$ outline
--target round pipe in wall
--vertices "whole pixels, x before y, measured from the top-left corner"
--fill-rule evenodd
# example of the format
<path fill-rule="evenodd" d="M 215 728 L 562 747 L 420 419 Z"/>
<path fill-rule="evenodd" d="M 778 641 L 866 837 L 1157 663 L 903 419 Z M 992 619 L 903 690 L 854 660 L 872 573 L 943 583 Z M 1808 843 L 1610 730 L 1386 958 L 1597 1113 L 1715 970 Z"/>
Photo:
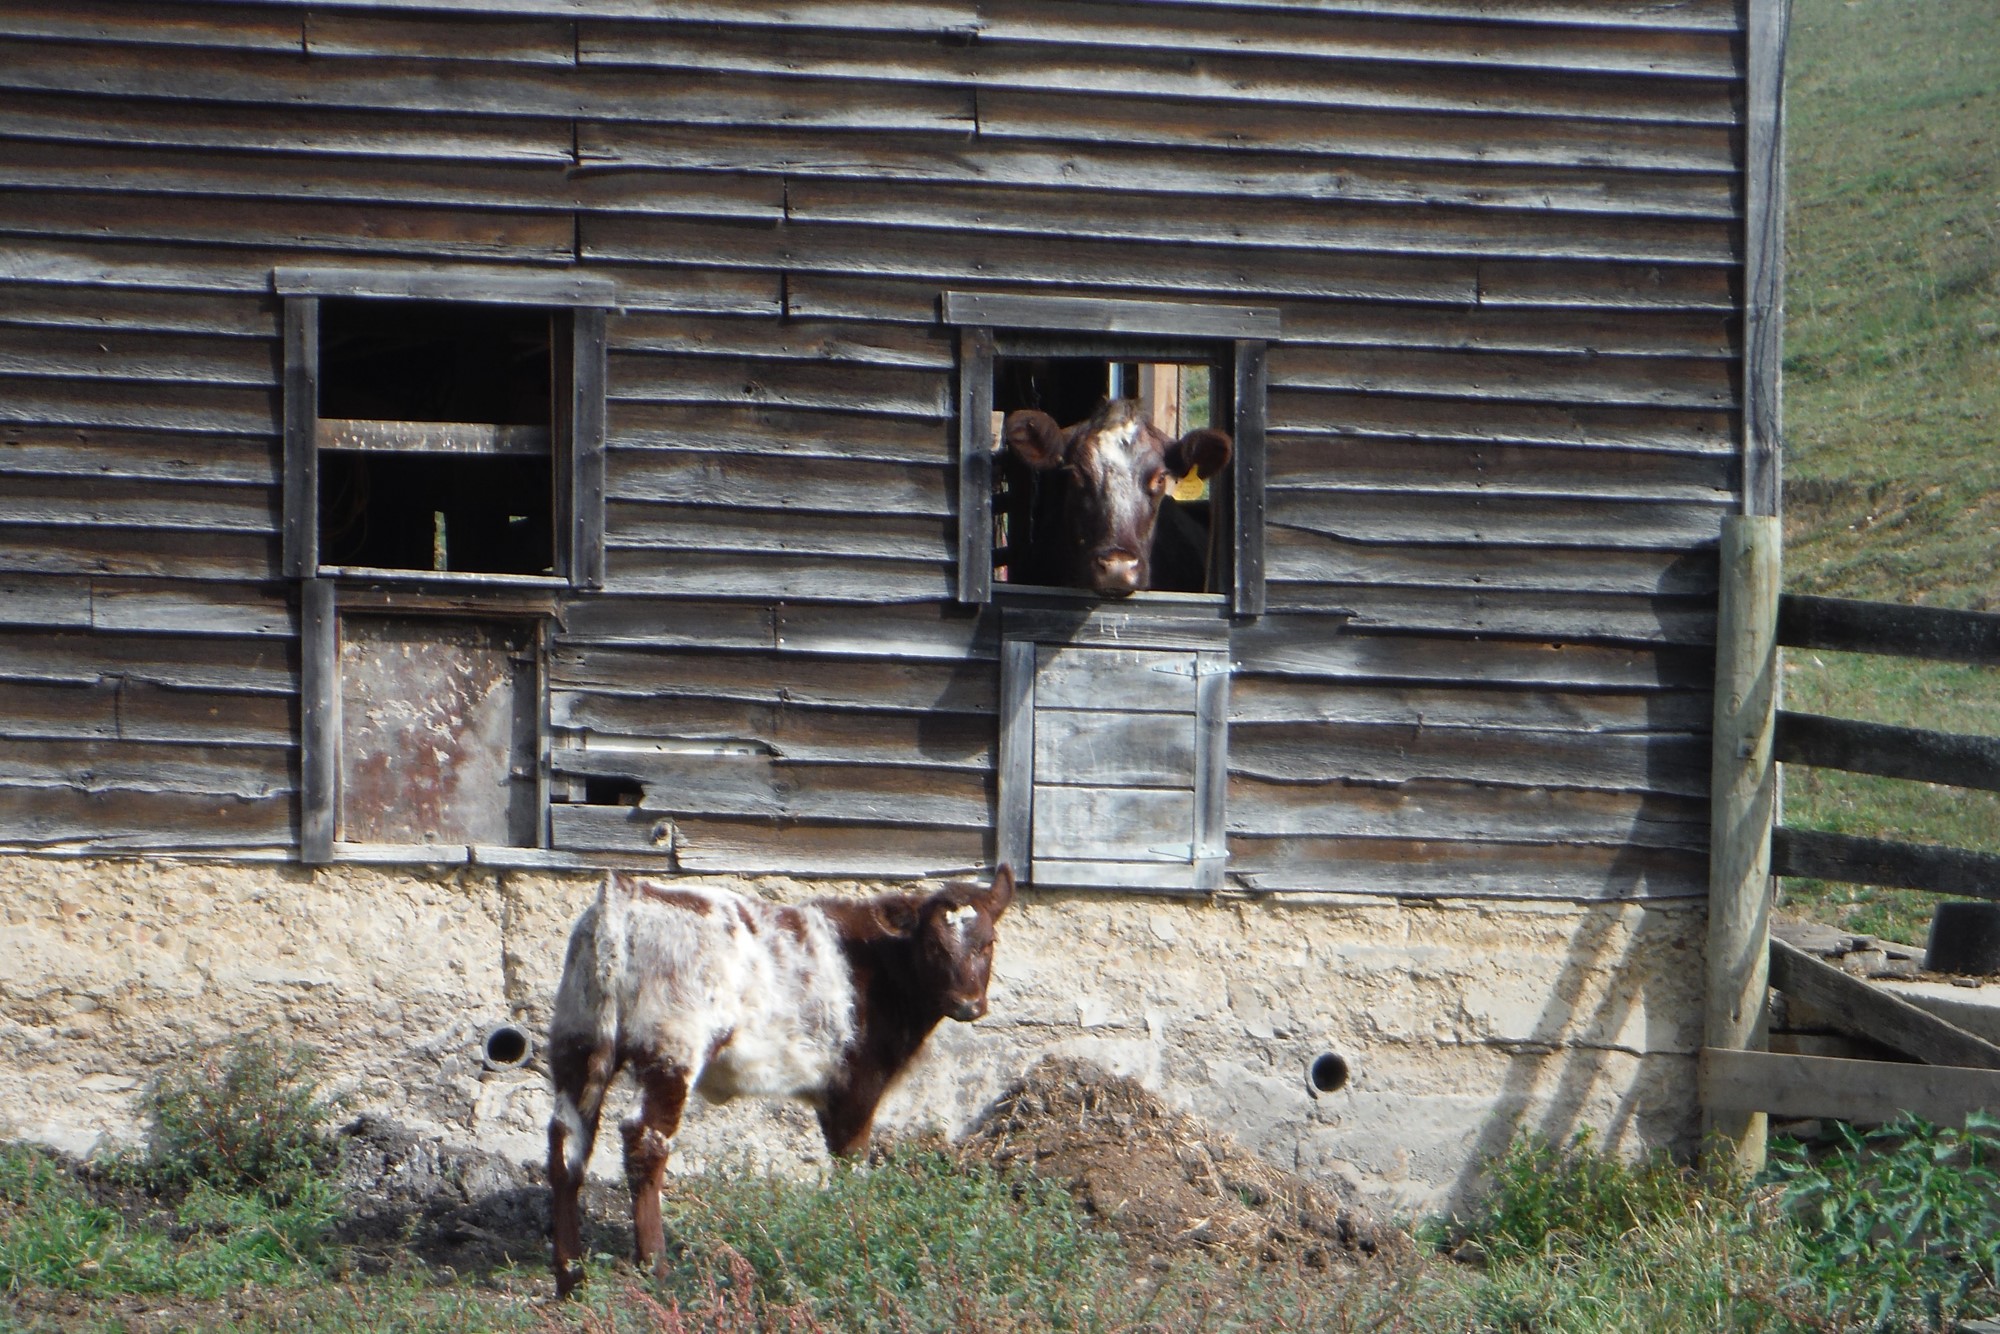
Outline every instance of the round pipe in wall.
<path fill-rule="evenodd" d="M 1336 1053 L 1326 1052 L 1314 1058 L 1307 1068 L 1307 1083 L 1309 1092 L 1314 1096 L 1336 1092 L 1345 1086 L 1350 1076 L 1350 1068 L 1345 1058 Z"/>
<path fill-rule="evenodd" d="M 533 1053 L 533 1043 L 528 1033 L 516 1025 L 504 1023 L 495 1026 L 486 1033 L 481 1046 L 482 1063 L 489 1071 L 503 1071 L 517 1069 L 527 1064 Z"/>

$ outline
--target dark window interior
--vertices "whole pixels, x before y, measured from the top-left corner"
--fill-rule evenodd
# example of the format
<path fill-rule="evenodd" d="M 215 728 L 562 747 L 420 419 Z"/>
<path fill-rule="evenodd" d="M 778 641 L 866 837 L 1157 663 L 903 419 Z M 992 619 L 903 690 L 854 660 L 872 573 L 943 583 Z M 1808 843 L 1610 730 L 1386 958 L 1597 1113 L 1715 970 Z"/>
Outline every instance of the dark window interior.
<path fill-rule="evenodd" d="M 319 457 L 320 562 L 325 565 L 503 574 L 552 575 L 555 564 L 553 451 L 545 445 L 540 453 L 460 452 L 392 449 L 322 450 Z M 321 304 L 319 412 L 320 418 L 551 427 L 553 318 L 548 312 L 486 305 L 374 300 L 328 300 Z"/>
<path fill-rule="evenodd" d="M 1009 413 L 1030 408 L 1046 412 L 1065 428 L 1088 418 L 1111 396 L 1145 401 L 1156 425 L 1171 437 L 1216 423 L 1212 397 L 1213 369 L 1209 364 L 1126 361 L 1105 357 L 1019 356 L 997 358 L 994 363 L 994 440 L 1000 451 L 994 470 L 994 578 L 1008 582 L 1016 544 L 1058 542 L 1043 478 L 1011 455 L 1001 443 L 1001 424 Z M 1215 567 L 1209 484 L 1190 477 L 1175 498 L 1176 515 L 1163 515 L 1162 526 L 1179 526 L 1182 542 L 1204 553 L 1197 561 L 1155 563 L 1153 591 L 1209 592 L 1209 571 Z"/>
<path fill-rule="evenodd" d="M 325 450 L 320 457 L 320 561 L 325 565 L 508 574 L 549 574 L 553 571 L 553 504 L 550 460 L 545 456 L 496 456 Z"/>
<path fill-rule="evenodd" d="M 551 419 L 551 316 L 547 311 L 467 303 L 334 299 L 322 301 L 320 317 L 319 416 L 332 419 L 489 423 L 547 426 Z"/>

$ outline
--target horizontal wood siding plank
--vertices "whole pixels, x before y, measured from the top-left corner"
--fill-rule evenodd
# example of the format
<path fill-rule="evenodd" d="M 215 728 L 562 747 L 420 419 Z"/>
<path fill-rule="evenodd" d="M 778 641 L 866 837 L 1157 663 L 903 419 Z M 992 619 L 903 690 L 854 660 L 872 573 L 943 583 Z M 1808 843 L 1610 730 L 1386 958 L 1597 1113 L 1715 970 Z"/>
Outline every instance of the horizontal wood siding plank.
<path fill-rule="evenodd" d="M 868 96 L 855 81 L 813 81 L 690 69 L 669 80 L 643 70 L 381 58 L 302 62 L 295 53 L 211 49 L 203 54 L 200 101 L 435 114 L 630 120 L 651 124 L 783 124 L 876 131 L 937 131 L 960 137 L 975 130 L 971 88 L 898 87 L 894 95 Z M 143 47 L 19 41 L 0 68 L 0 88 L 184 101 L 190 93 L 184 69 Z"/>
<path fill-rule="evenodd" d="M 1420 780 L 1391 784 L 1334 780 L 1326 782 L 1274 782 L 1231 772 L 1228 796 L 1228 831 L 1232 837 L 1300 836 L 1529 842 L 1569 840 L 1579 844 L 1703 850 L 1708 847 L 1707 800 L 1661 794 L 1507 786 L 1443 780 Z"/>
<path fill-rule="evenodd" d="M 609 405 L 609 426 L 614 444 L 628 448 L 655 447 L 728 454 L 761 454 L 794 458 L 880 461 L 892 464 L 926 462 L 942 467 L 951 466 L 950 440 L 942 423 L 919 418 L 795 408 L 781 404 L 650 403 L 622 402 Z"/>
<path fill-rule="evenodd" d="M 446 210 L 337 201 L 217 201 L 157 194 L 124 194 L 117 209 L 107 210 L 105 196 L 81 190 L 15 189 L 0 198 L 0 234 L 78 240 L 98 238 L 163 243 L 213 243 L 296 251 L 344 252 L 460 260 L 477 258 L 552 263 L 573 258 L 573 223 L 567 212 L 461 208 Z"/>
<path fill-rule="evenodd" d="M 699 127 L 669 130 L 617 122 L 578 126 L 577 159 L 590 169 L 752 172 L 826 181 L 890 181 L 910 185 L 940 183 L 1032 188 L 1067 179 L 1090 182 L 1094 188 L 1190 196 L 1214 190 L 1218 179 L 1227 178 L 1237 199 L 1340 201 L 1357 204 L 1448 205 L 1477 211 L 1558 209 L 1579 214 L 1656 218 L 1727 219 L 1734 215 L 1727 174 L 1620 170 L 1612 166 L 1543 159 L 1519 165 L 1491 165 L 1466 148 L 1468 128 L 1462 121 L 1450 141 L 1404 142 L 1405 153 L 1395 158 L 1356 156 L 1366 149 L 1351 147 L 1335 153 L 1265 151 L 1251 154 L 1220 145 L 1148 147 L 1128 143 L 987 141 L 978 154 L 943 154 L 921 136 L 872 135 L 863 153 L 843 131 L 776 131 L 763 127 Z M 1412 160 L 1420 152 L 1444 161 Z"/>
<path fill-rule="evenodd" d="M 695 755 L 558 749 L 550 759 L 558 781 L 565 776 L 616 777 L 641 782 L 644 792 L 637 809 L 653 815 L 885 822 L 923 827 L 984 828 L 990 821 L 992 782 L 985 771 L 786 761 L 758 755 Z"/>
<path fill-rule="evenodd" d="M 1234 721 L 1229 732 L 1231 772 L 1281 782 L 1347 780 L 1399 783 L 1423 779 L 1634 792 L 1660 792 L 1703 799 L 1708 793 L 1709 746 L 1706 736 L 1513 730 L 1501 731 L 1481 725 L 1456 726 Z"/>
<path fill-rule="evenodd" d="M 1232 291 L 1241 298 L 1261 300 L 1280 294 L 1472 304 L 1478 297 L 1476 276 L 1469 260 L 1420 260 L 1321 254 L 1315 251 L 1254 251 L 1220 247 L 1144 246 L 1088 238 L 1061 243 L 1010 236 L 969 236 L 834 226 L 799 226 L 776 230 L 751 224 L 586 216 L 579 221 L 582 258 L 593 261 L 723 266 L 844 274 L 921 275 L 953 286 L 1006 272 L 1015 286 L 1064 287 L 1080 283 L 1131 288 L 1135 293 Z M 1589 287 L 1579 282 L 1577 304 L 1589 304 Z"/>
<path fill-rule="evenodd" d="M 249 205 L 207 201 L 312 201 L 341 206 L 447 205 L 459 210 L 540 210 L 588 209 L 649 215 L 775 219 L 784 215 L 784 182 L 772 177 L 660 172 L 577 175 L 552 164 L 470 165 L 388 159 L 357 162 L 320 156 L 280 157 L 236 153 L 13 142 L 0 160 L 0 187 L 150 196 L 219 211 Z"/>
<path fill-rule="evenodd" d="M 182 99 L 171 104 L 143 98 L 94 97 L 87 101 L 62 94 L 0 92 L 0 136 L 25 141 L 181 149 L 253 150 L 303 155 L 452 163 L 457 165 L 514 163 L 566 168 L 573 164 L 573 134 L 567 122 L 551 119 L 429 115 L 415 122 L 407 115 L 324 106 L 305 112 L 278 106 L 232 106 Z"/>
<path fill-rule="evenodd" d="M 93 526 L 157 529 L 195 529 L 210 532 L 272 534 L 277 531 L 276 498 L 267 489 L 182 483 L 169 486 L 156 483 L 31 476 L 10 478 L 0 494 L 0 525 Z"/>
<path fill-rule="evenodd" d="M 1732 413 L 1681 410 L 1495 402 L 1473 404 L 1449 399 L 1275 390 L 1269 395 L 1270 436 L 1281 445 L 1286 436 L 1338 436 L 1391 441 L 1615 449 L 1729 456 L 1734 447 L 1729 433 Z"/>
<path fill-rule="evenodd" d="M 277 639 L 61 632 L 0 629 L 0 680 L 57 682 L 93 685 L 112 678 L 175 689 L 194 689 L 290 696 L 296 694 L 297 647 Z"/>
<path fill-rule="evenodd" d="M 632 402 L 778 406 L 910 417 L 941 421 L 952 412 L 949 378 L 944 373 L 809 361 L 756 360 L 732 358 L 661 358 L 632 353 L 614 353 L 609 357 L 607 393 L 613 403 Z"/>
<path fill-rule="evenodd" d="M 0 524 L 0 572 L 234 580 L 277 577 L 279 553 L 273 535 L 261 533 L 221 534 L 197 530 Z"/>
<path fill-rule="evenodd" d="M 0 801 L 0 846 L 47 852 L 117 854 L 137 852 L 230 851 L 290 847 L 296 839 L 296 801 L 289 793 L 262 798 L 121 791 L 82 792 L 71 789 L 19 788 Z"/>
<path fill-rule="evenodd" d="M 834 825 L 754 819 L 664 817 L 627 807 L 557 804 L 551 808 L 552 840 L 556 848 L 661 854 L 681 871 L 697 873 L 867 877 L 915 877 L 976 871 L 991 865 L 991 837 L 982 831 L 899 827 L 891 825 Z"/>
<path fill-rule="evenodd" d="M 861 603 L 928 602 L 950 597 L 956 587 L 956 562 L 889 561 L 855 557 L 835 563 L 813 557 L 743 553 L 686 553 L 663 565 L 656 553 L 613 548 L 606 554 L 606 590 L 615 593 L 703 598 L 736 597 L 770 600 L 789 597 Z"/>
<path fill-rule="evenodd" d="M 1585 641 L 1702 646 L 1714 644 L 1715 614 L 1713 599 L 1624 596 L 1587 593 L 1536 593 L 1387 587 L 1369 584 L 1272 583 L 1267 604 L 1274 611 L 1344 611 L 1355 631 L 1470 633 Z"/>
<path fill-rule="evenodd" d="M 1475 47 L 1443 41 L 1421 47 L 1433 30 L 1424 25 L 1395 24 L 1382 28 L 1402 41 L 1402 51 L 1371 61 L 1365 40 L 1292 55 L 1187 54 L 1185 40 L 1111 50 L 1000 40 L 948 44 L 926 35 L 809 32 L 746 27 L 708 29 L 616 22 L 583 24 L 578 31 L 581 64 L 756 77 L 787 73 L 823 81 L 862 80 L 1051 94 L 1080 90 L 1191 101 L 1472 111 L 1581 116 L 1611 114 L 1610 86 L 1621 62 L 1592 67 L 1581 31 L 1566 34 L 1566 68 L 1527 62 L 1512 70 L 1504 54 L 1490 57 L 1487 43 L 1508 30 L 1487 28 Z M 1708 50 L 1699 67 L 1673 69 L 1682 78 L 1625 79 L 1624 116 L 1694 117 L 1716 115 L 1734 69 L 1727 36 L 1694 36 Z M 1121 15 L 1117 31 L 1144 31 L 1127 11 Z M 1239 33 L 1268 32 L 1272 26 L 1267 16 L 1253 28 L 1243 24 Z M 1350 31 L 1351 20 L 1335 20 L 1337 31 Z M 1626 43 L 1645 48 L 1648 38 Z"/>
<path fill-rule="evenodd" d="M 1495 689 L 1385 685 L 1351 681 L 1331 690 L 1316 682 L 1238 674 L 1232 680 L 1230 717 L 1232 724 L 1298 723 L 1367 724 L 1409 728 L 1476 728 L 1484 732 L 1559 732 L 1567 736 L 1673 734 L 1705 735 L 1710 726 L 1712 708 L 1706 692 L 1569 692 L 1539 689 Z"/>
<path fill-rule="evenodd" d="M 664 705 L 646 698 L 557 691 L 550 698 L 550 719 L 566 750 L 581 752 L 614 773 L 619 754 L 658 752 L 664 743 L 764 752 L 779 760 L 895 764 L 990 771 L 993 763 L 994 725 L 991 715 L 928 711 L 917 715 L 730 700 L 680 699 Z"/>
<path fill-rule="evenodd" d="M 1268 447 L 1269 468 L 1289 491 L 1316 489 L 1345 493 L 1353 492 L 1531 496 L 1582 503 L 1598 501 L 1666 501 L 1722 503 L 1732 494 L 1732 460 L 1713 453 L 1674 455 L 1655 450 L 1631 450 L 1602 446 L 1525 445 L 1345 438 L 1291 433 L 1275 435 Z"/>
<path fill-rule="evenodd" d="M 813 555 L 837 560 L 852 556 L 915 560 L 933 564 L 951 557 L 956 526 L 949 518 L 861 512 L 815 512 L 807 515 L 794 508 L 755 510 L 744 508 L 714 509 L 696 505 L 631 504 L 614 501 L 607 511 L 607 540 L 612 548 L 632 550 L 769 552 Z"/>
<path fill-rule="evenodd" d="M 276 341 L 279 316 L 274 302 L 268 298 L 246 295 L 162 294 L 104 288 L 77 289 L 13 282 L 0 279 L 0 325 L 53 330 L 83 329 L 100 332 L 185 334 Z"/>
<path fill-rule="evenodd" d="M 1560 547 L 1510 550 L 1498 543 L 1418 544 L 1351 540 L 1291 530 L 1269 534 L 1266 575 L 1273 581 L 1274 596 L 1288 596 L 1276 584 L 1353 585 L 1394 595 L 1394 588 L 1475 589 L 1496 596 L 1504 592 L 1541 593 L 1559 592 L 1702 598 L 1712 603 L 1716 587 L 1716 564 L 1704 554 L 1684 551 Z"/>
<path fill-rule="evenodd" d="M 277 390 L 156 381 L 94 381 L 0 375 L 0 424 L 91 429 L 145 429 L 181 433 L 244 434 L 277 433 L 279 402 Z"/>
<path fill-rule="evenodd" d="M 13 737 L 0 757 L 0 793 L 17 793 L 24 789 L 65 790 L 88 795 L 135 793 L 176 794 L 197 798 L 224 797 L 260 800 L 293 793 L 292 758 L 288 750 L 267 747 L 142 744 L 105 740 L 77 741 L 72 739 L 25 741 Z"/>
<path fill-rule="evenodd" d="M 1151 146 L 1170 149 L 1229 146 L 1239 151 L 1348 156 L 1367 159 L 1581 167 L 1711 174 L 1731 169 L 1727 88 L 1677 83 L 1642 89 L 1608 80 L 1526 81 L 1511 78 L 1423 80 L 1392 72 L 1347 70 L 1307 83 L 1264 85 L 1272 99 L 1212 97 L 1173 115 L 1136 90 L 1117 98 L 1065 89 L 981 88 L 978 104 L 981 137 Z"/>
<path fill-rule="evenodd" d="M 1499 897 L 1521 899 L 1605 900 L 1686 899 L 1706 897 L 1707 851 L 1582 845 L 1565 842 L 1484 842 L 1365 837 L 1231 837 L 1229 876 L 1246 888 L 1270 893 L 1315 892 L 1410 898 Z"/>
<path fill-rule="evenodd" d="M 1556 226 L 1546 214 L 1479 212 L 1332 201 L 1308 203 L 1131 193 L 1111 194 L 1092 182 L 1090 190 L 930 184 L 917 196 L 901 182 L 823 181 L 806 177 L 789 185 L 786 214 L 792 220 L 974 234 L 1057 235 L 1139 243 L 1157 242 L 1408 255 L 1476 255 L 1726 265 L 1734 255 L 1728 221 L 1566 218 Z"/>
<path fill-rule="evenodd" d="M 1610 499 L 1552 498 L 1504 494 L 1440 494 L 1413 488 L 1399 493 L 1294 489 L 1276 480 L 1266 489 L 1272 548 L 1280 546 L 1289 530 L 1357 543 L 1474 543 L 1495 547 L 1648 549 L 1679 552 L 1715 547 L 1726 510 L 1714 501 L 1666 503 Z"/>
<path fill-rule="evenodd" d="M 607 452 L 606 492 L 610 500 L 689 505 L 713 505 L 815 514 L 883 513 L 942 517 L 952 514 L 949 491 L 951 477 L 944 463 L 905 463 L 698 451 L 693 449 L 627 450 L 619 443 Z"/>
<path fill-rule="evenodd" d="M 886 322 L 865 324 L 849 321 L 794 320 L 775 326 L 766 319 L 672 316 L 633 314 L 616 320 L 610 327 L 611 350 L 620 353 L 651 352 L 707 357 L 750 358 L 863 365 L 953 373 L 957 364 L 952 341 L 933 319 L 920 328 Z M 671 375 L 679 369 L 676 363 L 661 363 L 662 373 Z"/>
<path fill-rule="evenodd" d="M 1498 685 L 1593 689 L 1707 689 L 1712 683 L 1712 652 L 1657 647 L 1582 645 L 1567 642 L 1330 632 L 1329 619 L 1342 624 L 1345 619 L 1299 614 L 1268 618 L 1237 630 L 1231 640 L 1237 671 L 1343 682 L 1359 678 L 1375 681 L 1486 686 Z"/>
<path fill-rule="evenodd" d="M 1730 363 L 1715 358 L 1612 357 L 1582 353 L 1565 356 L 1528 355 L 1493 351 L 1473 352 L 1354 348 L 1280 347 L 1273 349 L 1269 365 L 1272 384 L 1289 389 L 1313 389 L 1376 394 L 1419 394 L 1460 398 L 1726 410 L 1737 405 Z"/>
<path fill-rule="evenodd" d="M 677 653 L 561 645 L 551 657 L 551 687 L 658 698 L 663 708 L 675 697 L 699 697 L 890 710 L 932 710 L 993 715 L 997 698 L 997 673 L 947 661 L 882 663 L 806 654 L 776 656 L 742 653 Z"/>

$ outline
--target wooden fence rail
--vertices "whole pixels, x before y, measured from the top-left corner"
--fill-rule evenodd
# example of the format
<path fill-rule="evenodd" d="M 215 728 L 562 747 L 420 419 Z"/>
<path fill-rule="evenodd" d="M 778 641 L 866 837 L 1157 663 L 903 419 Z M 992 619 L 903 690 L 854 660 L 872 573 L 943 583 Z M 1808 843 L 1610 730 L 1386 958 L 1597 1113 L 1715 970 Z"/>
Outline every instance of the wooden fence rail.
<path fill-rule="evenodd" d="M 1766 799 L 1776 762 L 1979 790 L 2000 791 L 2000 739 L 1776 710 L 1770 697 L 1777 646 L 1867 653 L 2000 667 L 2000 615 L 1794 595 L 1765 599 L 1775 563 L 1775 523 L 1745 518 L 1724 526 L 1722 614 L 1718 626 L 1707 1043 L 1701 1059 L 1700 1098 L 1709 1126 L 1732 1140 L 1742 1161 L 1761 1162 L 1765 1113 L 1881 1120 L 1906 1110 L 1937 1120 L 1955 1120 L 1974 1107 L 2000 1107 L 2000 1048 L 1779 941 L 1767 941 L 1768 875 L 1808 877 L 2000 901 L 2000 854 L 1780 827 Z M 1912 1067 L 1742 1050 L 1756 1041 L 1744 1032 L 1743 997 L 1762 994 L 1765 983 L 1926 1064 Z M 1746 931 L 1765 938 L 1746 950 Z"/>

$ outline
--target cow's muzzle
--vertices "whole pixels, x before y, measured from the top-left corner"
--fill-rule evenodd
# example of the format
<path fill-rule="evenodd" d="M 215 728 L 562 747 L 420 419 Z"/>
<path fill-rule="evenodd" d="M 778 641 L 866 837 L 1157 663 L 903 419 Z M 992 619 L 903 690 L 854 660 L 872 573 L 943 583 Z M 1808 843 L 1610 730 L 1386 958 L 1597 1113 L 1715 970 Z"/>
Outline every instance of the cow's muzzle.
<path fill-rule="evenodd" d="M 1096 557 L 1093 563 L 1093 581 L 1096 592 L 1105 596 L 1127 596 L 1139 590 L 1144 582 L 1140 559 L 1120 551 Z"/>
<path fill-rule="evenodd" d="M 958 999 L 953 1002 L 950 1012 L 950 1017 L 961 1022 L 969 1022 L 983 1017 L 988 1011 L 988 1004 L 984 997 L 972 999 Z"/>

